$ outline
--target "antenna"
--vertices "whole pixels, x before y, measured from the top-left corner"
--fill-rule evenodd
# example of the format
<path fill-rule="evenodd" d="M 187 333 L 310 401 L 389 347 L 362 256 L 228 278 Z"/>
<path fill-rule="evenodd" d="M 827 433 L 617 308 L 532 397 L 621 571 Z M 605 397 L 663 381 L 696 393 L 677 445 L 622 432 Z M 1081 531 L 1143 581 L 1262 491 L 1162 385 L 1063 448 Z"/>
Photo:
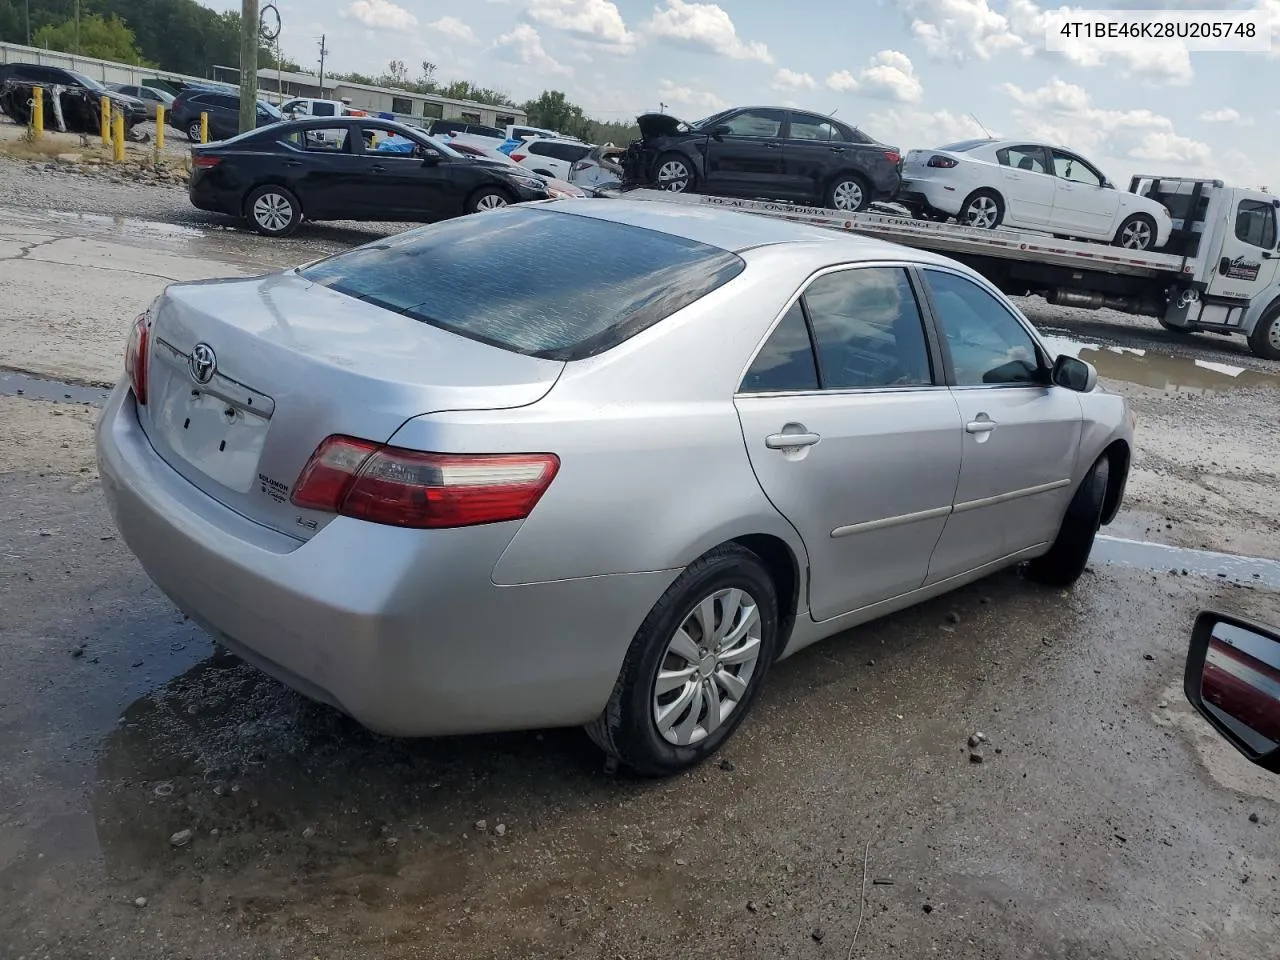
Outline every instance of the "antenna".
<path fill-rule="evenodd" d="M 839 107 L 833 110 L 827 115 L 830 117 L 835 117 L 835 116 L 838 112 Z"/>
<path fill-rule="evenodd" d="M 984 132 L 988 139 L 995 139 L 990 132 L 985 126 L 977 117 L 972 111 L 969 115 L 974 121 Z"/>

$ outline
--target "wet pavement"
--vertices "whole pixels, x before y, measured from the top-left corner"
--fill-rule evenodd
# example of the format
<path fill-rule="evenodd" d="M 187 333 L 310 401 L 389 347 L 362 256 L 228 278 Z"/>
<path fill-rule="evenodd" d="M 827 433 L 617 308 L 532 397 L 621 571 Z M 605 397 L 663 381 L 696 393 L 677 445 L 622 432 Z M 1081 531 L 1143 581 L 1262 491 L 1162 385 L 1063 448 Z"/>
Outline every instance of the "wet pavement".
<path fill-rule="evenodd" d="M 1261 958 L 1273 951 L 1280 912 L 1280 778 L 1247 765 L 1192 712 L 1181 693 L 1182 662 L 1194 613 L 1208 605 L 1280 624 L 1280 562 L 1234 555 L 1280 550 L 1266 498 L 1275 483 L 1274 428 L 1280 403 L 1272 367 L 1198 337 L 1162 349 L 1160 335 L 1088 318 L 1052 331 L 1140 409 L 1131 505 L 1098 542 L 1091 571 L 1069 592 L 1037 588 L 1012 571 L 812 647 L 775 669 L 752 716 L 717 760 L 687 775 L 656 783 L 605 773 L 600 756 L 578 730 L 408 742 L 376 736 L 214 649 L 152 586 L 116 535 L 99 493 L 88 434 L 105 384 L 116 378 L 127 322 L 168 278 L 258 272 L 321 255 L 317 249 L 202 228 L 162 231 L 130 218 L 27 214 L 0 220 L 1 345 L 0 370 L 0 902 L 0 959 L 162 958 L 863 957 Z M 29 283 L 32 268 L 69 285 L 60 299 Z M 986 734 L 981 763 L 970 760 L 969 736 Z M 45 325 L 41 337 L 12 338 L 33 319 Z"/>

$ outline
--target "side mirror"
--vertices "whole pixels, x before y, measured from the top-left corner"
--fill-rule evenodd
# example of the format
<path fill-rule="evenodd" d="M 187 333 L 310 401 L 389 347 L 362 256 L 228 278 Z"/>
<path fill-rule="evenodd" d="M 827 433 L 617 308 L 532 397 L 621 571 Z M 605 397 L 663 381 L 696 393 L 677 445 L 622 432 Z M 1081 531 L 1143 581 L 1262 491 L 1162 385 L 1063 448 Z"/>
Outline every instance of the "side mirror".
<path fill-rule="evenodd" d="M 1280 632 L 1241 618 L 1206 610 L 1199 614 L 1194 625 L 1184 673 L 1184 692 L 1192 706 L 1229 742 L 1251 762 L 1272 772 L 1280 773 Z"/>
<path fill-rule="evenodd" d="M 1107 189 L 1115 189 L 1114 185 L 1110 180 L 1104 179 L 1101 184 L 1102 188 Z"/>
<path fill-rule="evenodd" d="M 1067 355 L 1059 355 L 1054 362 L 1050 378 L 1052 384 L 1081 393 L 1091 392 L 1097 384 L 1097 370 L 1092 364 Z"/>
<path fill-rule="evenodd" d="M 732 133 L 732 128 L 726 124 L 719 124 L 710 130 L 710 136 L 718 140 L 723 137 Z"/>
<path fill-rule="evenodd" d="M 424 164 L 431 165 L 437 164 L 442 160 L 442 156 L 437 150 L 427 147 L 419 147 L 415 149 L 415 154 L 423 160 Z"/>

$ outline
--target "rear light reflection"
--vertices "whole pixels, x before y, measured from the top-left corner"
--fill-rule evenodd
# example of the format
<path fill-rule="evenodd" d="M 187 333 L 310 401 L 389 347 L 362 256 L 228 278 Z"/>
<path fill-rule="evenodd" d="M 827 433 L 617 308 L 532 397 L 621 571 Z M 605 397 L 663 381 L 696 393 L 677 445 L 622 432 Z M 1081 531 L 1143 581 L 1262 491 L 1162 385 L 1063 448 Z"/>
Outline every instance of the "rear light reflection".
<path fill-rule="evenodd" d="M 518 163 L 524 160 L 527 155 L 519 153 L 515 153 L 511 155 L 511 159 L 517 163 Z"/>
<path fill-rule="evenodd" d="M 413 528 L 453 528 L 526 518 L 557 474 L 560 459 L 552 454 L 496 454 L 468 455 L 427 453 L 386 446 L 346 436 L 331 436 L 321 443 L 300 474 L 291 499 L 295 505 L 376 523 Z"/>
<path fill-rule="evenodd" d="M 127 344 L 125 358 L 125 369 L 137 405 L 145 405 L 147 401 L 147 383 L 150 316 L 149 312 L 144 312 L 135 319 Z"/>

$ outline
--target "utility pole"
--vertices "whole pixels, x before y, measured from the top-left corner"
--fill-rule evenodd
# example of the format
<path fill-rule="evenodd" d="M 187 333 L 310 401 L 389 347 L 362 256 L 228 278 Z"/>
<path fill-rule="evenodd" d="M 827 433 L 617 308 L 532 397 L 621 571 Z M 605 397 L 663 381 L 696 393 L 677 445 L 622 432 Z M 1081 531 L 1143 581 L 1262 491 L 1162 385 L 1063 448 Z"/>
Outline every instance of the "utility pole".
<path fill-rule="evenodd" d="M 241 23 L 240 90 L 239 130 L 242 134 L 256 128 L 257 118 L 259 37 L 261 28 L 258 0 L 242 0 Z"/>
<path fill-rule="evenodd" d="M 319 62 L 320 97 L 324 98 L 323 82 L 324 78 L 325 60 L 328 51 L 325 42 L 325 36 L 323 33 L 319 41 L 319 54 L 320 52 Z"/>
<path fill-rule="evenodd" d="M 80 0 L 76 0 L 74 10 L 74 20 L 75 24 L 74 37 L 74 46 L 76 55 L 80 53 Z"/>
<path fill-rule="evenodd" d="M 26 0 L 25 7 L 26 45 L 31 46 L 32 39 L 31 38 L 30 13 L 30 0 Z"/>

